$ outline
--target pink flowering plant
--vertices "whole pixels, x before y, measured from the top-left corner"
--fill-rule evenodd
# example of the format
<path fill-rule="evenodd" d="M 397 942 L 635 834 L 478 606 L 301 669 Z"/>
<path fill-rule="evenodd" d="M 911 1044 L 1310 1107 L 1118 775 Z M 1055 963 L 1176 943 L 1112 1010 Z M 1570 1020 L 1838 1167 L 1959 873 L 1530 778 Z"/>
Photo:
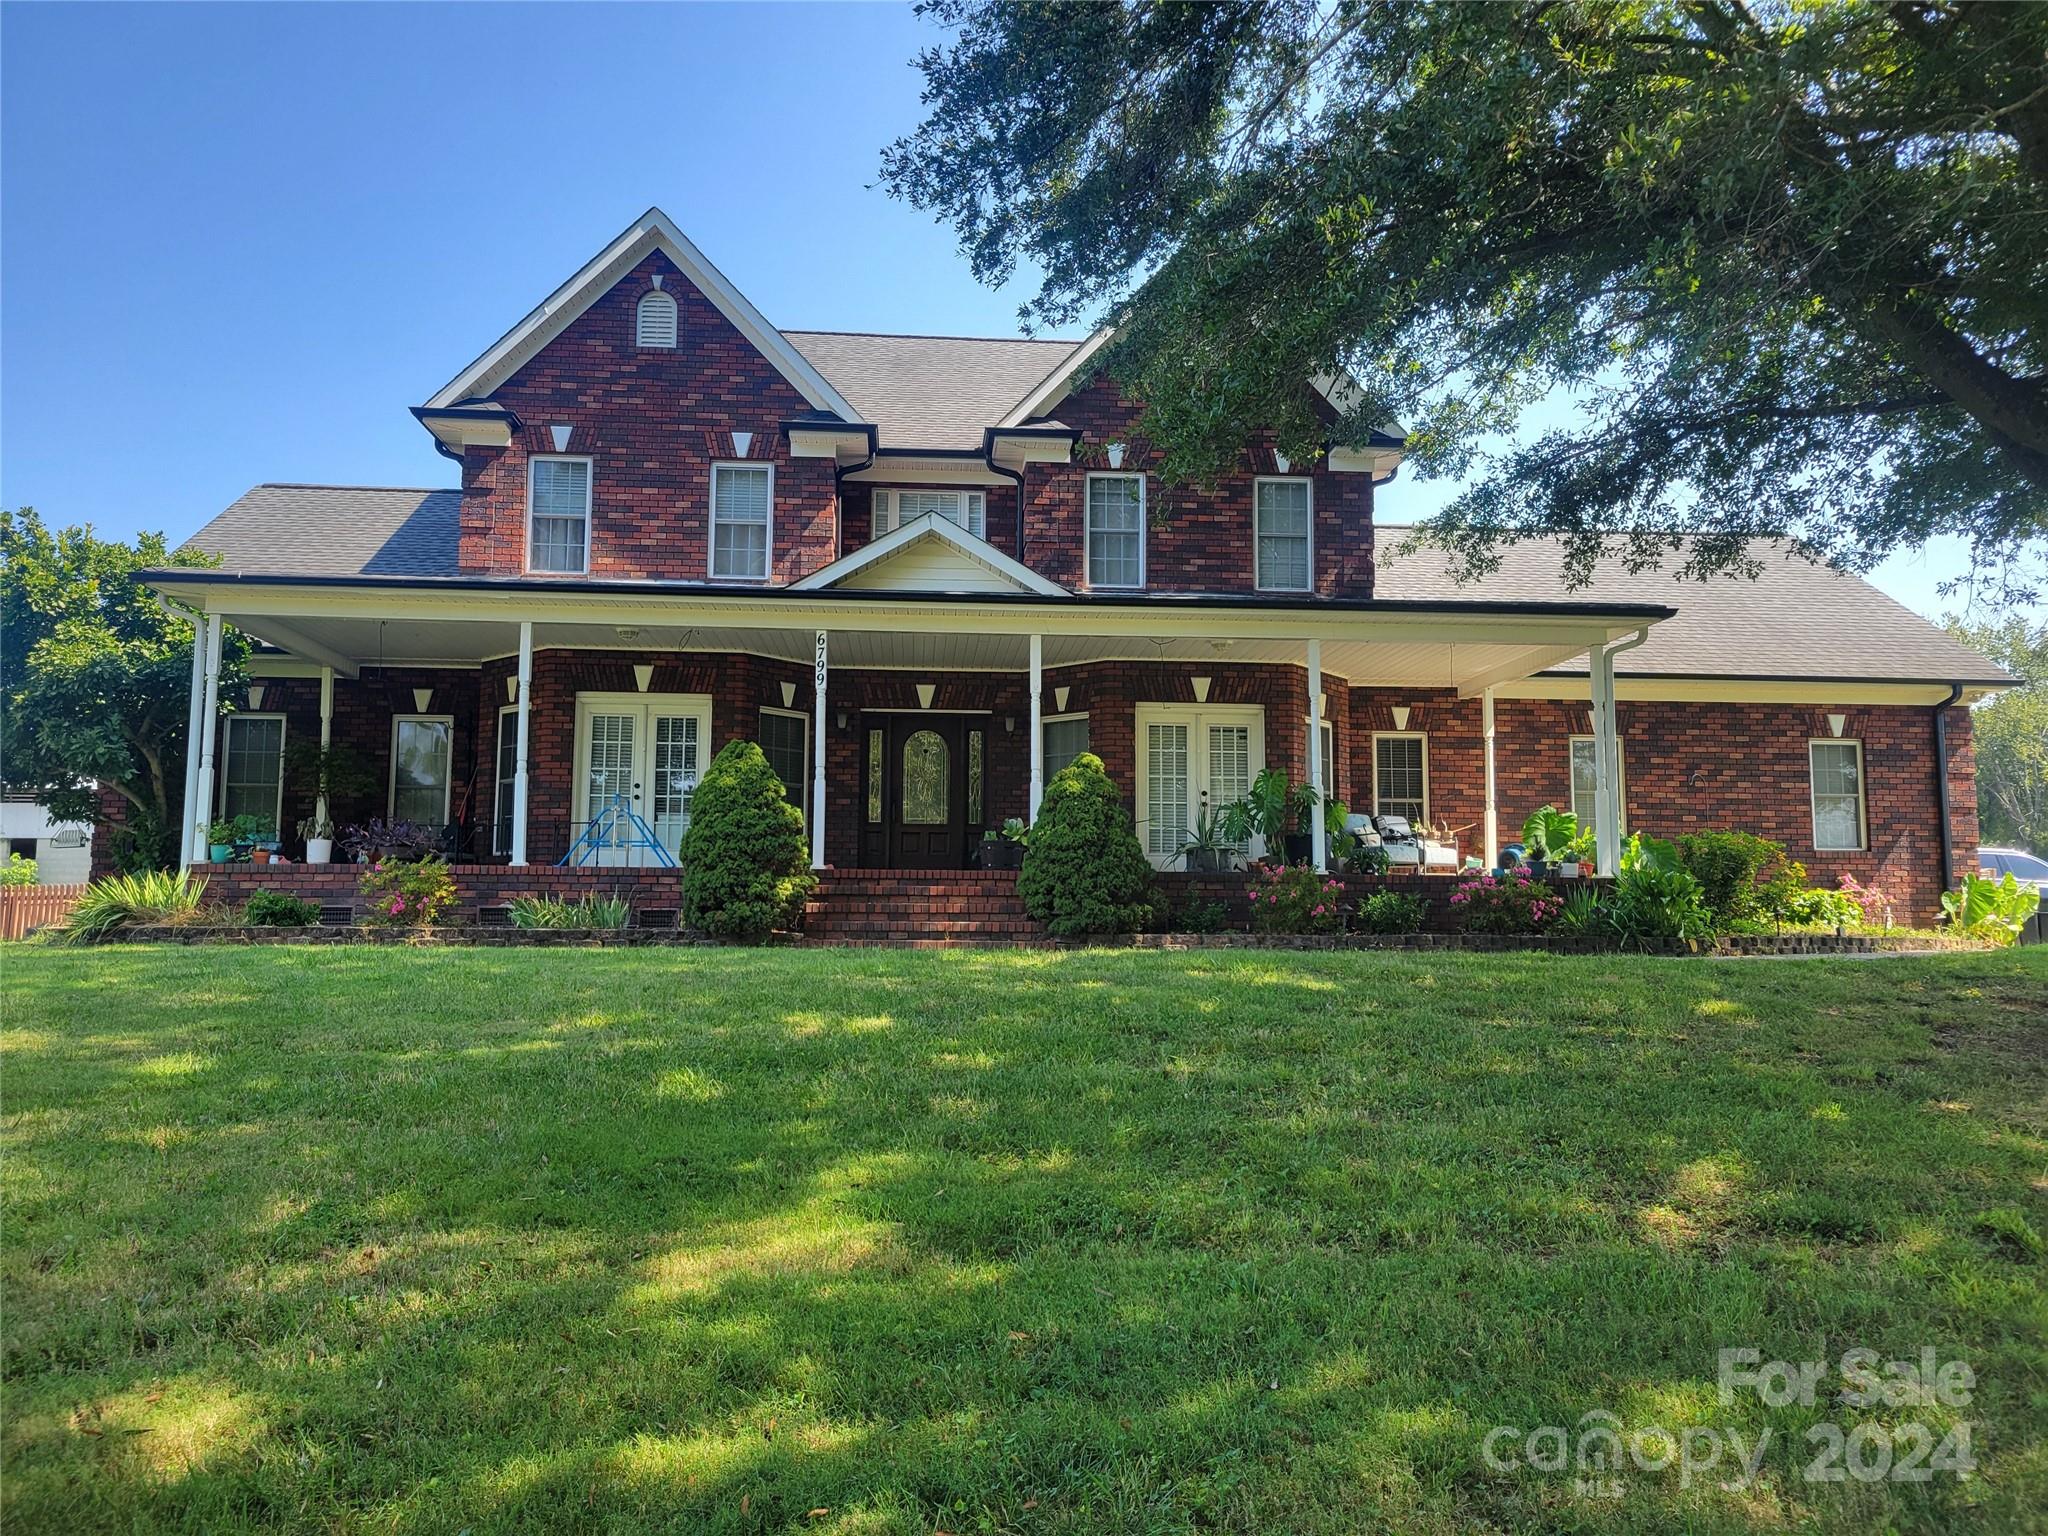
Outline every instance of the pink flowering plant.
<path fill-rule="evenodd" d="M 1293 934 L 1334 934 L 1344 932 L 1346 912 L 1341 882 L 1308 866 L 1297 865 L 1283 869 L 1267 864 L 1254 865 L 1249 898 L 1254 929 L 1259 932 Z"/>
<path fill-rule="evenodd" d="M 358 885 L 367 922 L 385 926 L 430 927 L 456 900 L 456 890 L 448 865 L 440 858 L 428 857 L 415 860 L 378 860 L 366 866 Z"/>
<path fill-rule="evenodd" d="M 1888 896 L 1881 890 L 1857 881 L 1853 875 L 1843 874 L 1839 882 L 1840 890 L 1860 911 L 1860 922 L 1862 926 L 1875 929 L 1889 929 L 1893 922 L 1893 906 Z"/>
<path fill-rule="evenodd" d="M 1493 934 L 1533 934 L 1543 931 L 1560 913 L 1565 903 L 1554 887 L 1513 873 L 1498 877 L 1488 874 L 1460 882 L 1449 898 L 1454 920 L 1466 932 Z"/>

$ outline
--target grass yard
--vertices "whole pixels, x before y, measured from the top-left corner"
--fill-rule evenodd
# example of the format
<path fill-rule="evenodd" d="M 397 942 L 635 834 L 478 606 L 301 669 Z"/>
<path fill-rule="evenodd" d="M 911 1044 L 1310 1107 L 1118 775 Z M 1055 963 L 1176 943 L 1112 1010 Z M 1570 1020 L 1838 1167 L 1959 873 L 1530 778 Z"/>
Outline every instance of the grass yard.
<path fill-rule="evenodd" d="M 1519 955 L 776 952 L 11 947 L 4 954 L 4 1518 L 9 1530 L 1124 1532 L 2019 1530 L 2048 1522 L 2048 951 L 1903 960 L 1745 963 Z M 1483 1460 L 1490 1428 L 1576 1427 L 1598 1409 L 1630 1431 L 1697 1424 L 1771 1440 L 1752 1487 L 1625 1467 L 1621 1488 Z M 1766 1360 L 1833 1359 L 1852 1346 L 1967 1360 L 1978 1381 L 1968 1406 L 1844 1408 L 1829 1377 L 1813 1407 L 1716 1401 L 1717 1349 L 1750 1345 Z M 1806 1482 L 1813 1426 L 1971 1424 L 1973 1479 Z"/>

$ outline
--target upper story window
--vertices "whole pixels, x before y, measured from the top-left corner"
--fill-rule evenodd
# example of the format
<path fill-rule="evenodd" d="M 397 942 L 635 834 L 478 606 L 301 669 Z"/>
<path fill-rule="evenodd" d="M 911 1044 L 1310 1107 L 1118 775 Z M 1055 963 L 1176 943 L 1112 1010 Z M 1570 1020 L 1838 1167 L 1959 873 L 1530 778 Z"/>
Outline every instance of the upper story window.
<path fill-rule="evenodd" d="M 1857 851 L 1866 848 L 1866 831 L 1862 747 L 1858 740 L 1811 740 L 1810 745 L 1810 782 L 1814 846 L 1817 851 Z"/>
<path fill-rule="evenodd" d="M 716 579 L 761 580 L 767 579 L 771 538 L 772 466 L 764 464 L 717 464 L 712 467 L 710 575 Z"/>
<path fill-rule="evenodd" d="M 1088 582 L 1091 587 L 1141 587 L 1144 580 L 1144 477 L 1140 474 L 1103 474 L 1089 474 L 1087 489 L 1086 533 Z"/>
<path fill-rule="evenodd" d="M 673 349 L 677 346 L 678 314 L 676 302 L 672 296 L 659 290 L 651 290 L 640 299 L 637 309 L 636 330 L 636 343 L 639 348 Z"/>
<path fill-rule="evenodd" d="M 877 490 L 873 494 L 873 536 L 878 538 L 923 516 L 934 513 L 979 537 L 985 537 L 985 493 L 978 491 L 944 490 Z"/>
<path fill-rule="evenodd" d="M 1305 591 L 1310 590 L 1312 501 L 1311 485 L 1307 479 L 1259 479 L 1255 481 L 1255 586 L 1264 591 Z"/>
<path fill-rule="evenodd" d="M 588 457 L 536 456 L 529 459 L 528 569 L 535 572 L 581 574 L 587 570 L 592 464 Z"/>

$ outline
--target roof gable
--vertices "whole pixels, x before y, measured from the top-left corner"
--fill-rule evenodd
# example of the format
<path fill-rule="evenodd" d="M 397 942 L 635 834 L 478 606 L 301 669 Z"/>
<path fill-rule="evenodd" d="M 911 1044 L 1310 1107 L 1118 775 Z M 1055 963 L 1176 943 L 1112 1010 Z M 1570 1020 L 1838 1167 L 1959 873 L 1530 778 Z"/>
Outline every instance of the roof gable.
<path fill-rule="evenodd" d="M 813 408 L 851 422 L 862 419 L 851 403 L 726 279 L 660 209 L 652 207 L 426 402 L 429 409 L 441 409 L 475 397 L 488 395 L 561 333 L 653 250 L 660 250 Z"/>
<path fill-rule="evenodd" d="M 934 513 L 928 513 L 795 583 L 795 590 L 820 590 L 837 587 L 858 590 L 916 591 L 951 594 L 1026 593 L 1049 596 L 1066 595 L 1066 589 L 1036 573 L 977 536 Z"/>

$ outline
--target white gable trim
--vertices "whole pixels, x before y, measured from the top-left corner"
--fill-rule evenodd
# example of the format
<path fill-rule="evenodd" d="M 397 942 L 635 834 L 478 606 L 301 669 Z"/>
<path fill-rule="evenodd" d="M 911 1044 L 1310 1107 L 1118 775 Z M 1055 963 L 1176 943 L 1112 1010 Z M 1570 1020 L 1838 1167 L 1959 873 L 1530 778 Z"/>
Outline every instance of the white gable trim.
<path fill-rule="evenodd" d="M 651 251 L 659 248 L 814 408 L 835 413 L 850 423 L 862 420 L 858 412 L 708 260 L 662 211 L 653 207 L 432 397 L 428 407 L 441 408 L 471 397 L 488 394 L 578 318 Z"/>
<path fill-rule="evenodd" d="M 1071 596 L 1067 589 L 1043 577 L 970 532 L 931 512 L 794 583 L 793 590 L 821 590 L 837 585 L 859 571 L 885 561 L 913 543 L 932 538 L 951 546 L 957 553 L 988 568 L 1015 584 L 1021 590 L 1048 596 Z"/>
<path fill-rule="evenodd" d="M 1115 327 L 1104 326 L 1075 347 L 1045 378 L 995 425 L 998 429 L 1019 426 L 1028 420 L 1045 415 L 1070 393 L 1074 378 L 1081 368 L 1115 337 Z"/>

